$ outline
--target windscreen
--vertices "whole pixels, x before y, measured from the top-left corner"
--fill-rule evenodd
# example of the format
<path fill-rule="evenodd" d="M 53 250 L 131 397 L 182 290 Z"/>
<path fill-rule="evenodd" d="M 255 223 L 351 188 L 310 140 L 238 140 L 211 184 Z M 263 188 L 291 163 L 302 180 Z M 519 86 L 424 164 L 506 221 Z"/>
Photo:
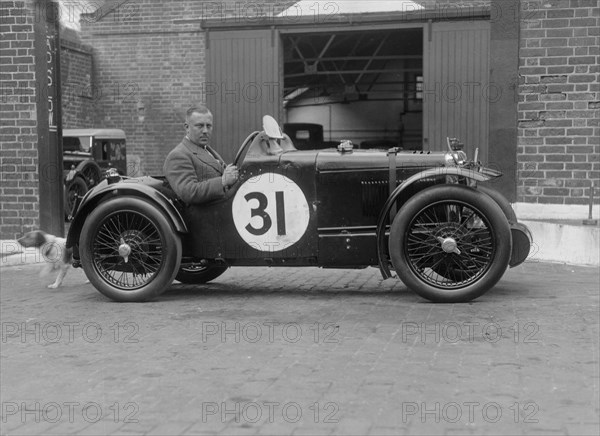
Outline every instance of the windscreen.
<path fill-rule="evenodd" d="M 80 137 L 63 137 L 63 152 L 68 152 L 75 153 L 79 152 L 88 153 L 90 152 L 91 144 L 91 137 L 84 136 Z"/>

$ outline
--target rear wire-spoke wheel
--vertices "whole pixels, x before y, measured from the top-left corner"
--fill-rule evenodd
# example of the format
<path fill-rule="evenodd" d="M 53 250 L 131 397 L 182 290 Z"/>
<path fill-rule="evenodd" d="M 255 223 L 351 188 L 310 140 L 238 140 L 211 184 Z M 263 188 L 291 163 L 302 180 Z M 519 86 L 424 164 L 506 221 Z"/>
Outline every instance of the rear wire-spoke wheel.
<path fill-rule="evenodd" d="M 394 219 L 390 233 L 390 253 L 394 267 L 402 281 L 421 296 L 435 302 L 460 302 L 477 298 L 497 283 L 508 266 L 511 250 L 511 237 L 509 224 L 501 208 L 487 195 L 470 188 L 454 185 L 444 185 L 429 188 L 417 194 L 404 205 Z"/>
<path fill-rule="evenodd" d="M 229 268 L 226 266 L 215 266 L 193 265 L 181 267 L 175 278 L 177 280 L 185 284 L 202 284 L 207 283 L 215 279 L 224 273 Z"/>
<path fill-rule="evenodd" d="M 122 197 L 100 204 L 88 217 L 82 230 L 80 249 L 83 268 L 91 283 L 102 293 L 113 300 L 122 301 L 146 301 L 154 298 L 166 290 L 173 280 L 178 270 L 181 259 L 181 241 L 164 215 L 152 205 L 138 198 L 130 197 Z"/>

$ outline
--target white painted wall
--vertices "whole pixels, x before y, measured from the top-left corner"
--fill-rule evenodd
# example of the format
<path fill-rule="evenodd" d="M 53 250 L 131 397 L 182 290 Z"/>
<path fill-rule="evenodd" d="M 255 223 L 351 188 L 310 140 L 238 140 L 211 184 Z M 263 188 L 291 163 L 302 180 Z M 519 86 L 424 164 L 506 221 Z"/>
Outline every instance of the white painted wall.
<path fill-rule="evenodd" d="M 405 123 L 405 130 L 417 127 L 416 131 L 420 132 L 421 113 L 406 114 L 402 122 L 402 101 L 354 101 L 349 104 L 315 105 L 310 105 L 288 108 L 286 112 L 286 122 L 293 123 L 316 123 L 324 126 L 324 141 L 335 141 L 345 139 L 350 139 L 356 144 L 366 140 L 380 139 L 399 140 L 401 122 Z M 298 104 L 311 104 L 310 98 Z"/>

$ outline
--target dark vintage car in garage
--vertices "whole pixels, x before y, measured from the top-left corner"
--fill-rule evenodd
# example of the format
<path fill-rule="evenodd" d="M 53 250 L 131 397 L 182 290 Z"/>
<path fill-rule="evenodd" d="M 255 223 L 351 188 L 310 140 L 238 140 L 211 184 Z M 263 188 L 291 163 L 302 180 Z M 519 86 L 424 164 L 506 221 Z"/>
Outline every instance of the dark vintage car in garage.
<path fill-rule="evenodd" d="M 529 254 L 531 235 L 527 228 L 519 223 L 509 202 L 496 191 L 481 184 L 502 175 L 497 171 L 483 167 L 476 159 L 469 161 L 458 141 L 448 139 L 448 152 L 406 152 L 397 150 L 354 150 L 350 141 L 342 141 L 337 148 L 298 151 L 272 117 L 264 116 L 263 130 L 250 134 L 240 147 L 234 162 L 240 169 L 240 179 L 224 199 L 200 205 L 185 205 L 173 192 L 162 177 L 126 178 L 114 171 L 87 193 L 79 205 L 68 234 L 67 245 L 73 248 L 74 266 L 83 268 L 92 285 L 105 296 L 118 301 L 147 301 L 167 290 L 174 279 L 187 284 L 203 284 L 218 277 L 232 266 L 317 266 L 325 268 L 353 268 L 378 267 L 384 279 L 392 277 L 394 271 L 406 286 L 425 298 L 435 302 L 465 302 L 481 296 L 498 282 L 508 267 L 518 266 Z"/>
<path fill-rule="evenodd" d="M 119 129 L 91 128 L 89 129 L 64 129 L 62 134 L 63 140 L 63 171 L 65 190 L 64 208 L 66 218 L 72 216 L 77 199 L 83 197 L 88 190 L 97 185 L 104 176 L 105 172 L 108 168 L 116 168 L 120 175 L 127 175 L 126 146 L 126 139 L 124 131 Z"/>

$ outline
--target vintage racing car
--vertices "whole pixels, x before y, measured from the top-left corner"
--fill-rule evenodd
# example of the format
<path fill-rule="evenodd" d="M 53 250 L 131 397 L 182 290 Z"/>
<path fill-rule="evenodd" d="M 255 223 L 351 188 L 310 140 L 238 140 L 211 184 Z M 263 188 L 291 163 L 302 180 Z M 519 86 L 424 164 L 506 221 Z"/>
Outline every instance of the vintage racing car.
<path fill-rule="evenodd" d="M 107 297 L 119 301 L 146 301 L 156 297 L 168 289 L 174 279 L 187 284 L 201 284 L 215 279 L 232 266 L 317 266 L 327 268 L 359 268 L 377 266 L 385 279 L 392 277 L 392 269 L 406 286 L 425 298 L 435 302 L 464 302 L 479 297 L 495 285 L 507 269 L 520 264 L 527 258 L 532 240 L 529 230 L 519 223 L 509 202 L 498 192 L 479 183 L 501 176 L 500 172 L 480 166 L 476 158 L 469 162 L 457 140 L 448 140 L 449 152 L 407 152 L 396 150 L 354 150 L 348 140 L 333 149 L 297 151 L 272 117 L 264 116 L 263 130 L 250 134 L 240 147 L 234 162 L 240 169 L 240 179 L 224 199 L 200 205 L 185 205 L 172 191 L 163 177 L 126 178 L 113 171 L 81 199 L 67 236 L 67 246 L 73 248 L 74 267 L 82 266 L 92 285 Z"/>

